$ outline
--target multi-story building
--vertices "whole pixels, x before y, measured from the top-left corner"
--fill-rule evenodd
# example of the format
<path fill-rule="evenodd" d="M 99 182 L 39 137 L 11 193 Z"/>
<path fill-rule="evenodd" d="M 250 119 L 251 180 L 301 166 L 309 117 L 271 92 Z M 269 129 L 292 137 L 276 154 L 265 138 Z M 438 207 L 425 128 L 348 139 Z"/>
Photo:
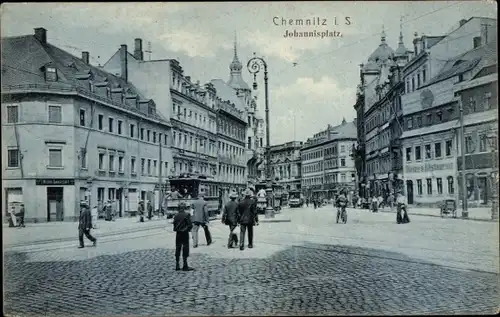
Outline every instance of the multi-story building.
<path fill-rule="evenodd" d="M 271 146 L 271 158 L 272 178 L 286 190 L 301 190 L 301 164 L 300 149 L 302 148 L 303 142 L 297 141 L 293 141 L 282 144 Z"/>
<path fill-rule="evenodd" d="M 194 83 L 189 76 L 184 76 L 184 71 L 177 60 L 172 59 L 152 60 L 147 61 L 143 60 L 142 39 L 136 39 L 134 54 L 127 53 L 127 45 L 122 45 L 119 51 L 110 58 L 102 68 L 118 75 L 127 74 L 131 81 L 142 91 L 146 92 L 155 99 L 162 102 L 159 112 L 171 121 L 172 125 L 171 143 L 172 153 L 171 174 L 176 175 L 187 172 L 196 173 L 213 177 L 217 172 L 217 147 L 216 104 L 216 91 L 210 86 L 202 87 L 199 82 Z"/>
<path fill-rule="evenodd" d="M 247 119 L 246 134 L 246 160 L 247 164 L 246 171 L 246 178 L 249 186 L 261 180 L 262 176 L 262 171 L 264 148 L 263 140 L 264 136 L 264 121 L 258 112 L 257 105 L 257 101 L 256 96 L 252 97 L 252 92 L 248 85 L 244 80 L 242 76 L 242 70 L 243 66 L 238 57 L 237 52 L 237 45 L 235 40 L 234 45 L 234 52 L 233 61 L 229 64 L 230 73 L 230 77 L 227 83 L 220 79 L 214 79 L 211 81 L 217 92 L 217 96 L 224 101 L 228 101 L 236 106 L 236 109 L 243 112 Z"/>
<path fill-rule="evenodd" d="M 403 66 L 407 63 L 410 52 L 405 48 L 401 31 L 397 50 L 395 51 L 386 43 L 385 32 L 382 33 L 380 46 L 369 56 L 367 63 L 361 65 L 361 82 L 358 88 L 358 101 L 355 107 L 358 114 L 362 116 L 362 127 L 357 127 L 364 134 L 359 138 L 358 147 L 355 153 L 356 157 L 363 155 L 364 164 L 358 162 L 359 168 L 363 172 L 360 178 L 362 186 L 361 193 L 365 196 L 380 195 L 387 196 L 397 188 L 402 186 L 402 155 L 399 145 L 399 138 L 402 132 L 402 112 L 400 96 L 404 87 L 400 79 Z"/>
<path fill-rule="evenodd" d="M 487 22 L 492 23 L 492 19 L 473 18 L 460 21 L 459 27 L 446 36 L 436 37 L 423 36 L 414 40 L 414 54 L 403 70 L 403 80 L 405 84 L 405 93 L 402 98 L 405 131 L 401 137 L 404 151 L 404 173 L 405 183 L 404 190 L 409 204 L 426 205 L 438 205 L 445 199 L 458 199 L 457 184 L 457 160 L 459 153 L 460 136 L 458 132 L 459 104 L 454 94 L 456 84 L 470 79 L 481 70 L 488 50 L 494 50 L 496 46 L 484 45 L 487 33 L 482 26 Z M 469 122 L 470 126 L 491 121 L 481 117 L 491 113 L 480 113 L 472 116 Z"/>
<path fill-rule="evenodd" d="M 356 173 L 352 153 L 357 141 L 357 121 L 348 122 L 344 119 L 340 125 L 333 127 L 329 125 L 327 129 L 316 134 L 307 140 L 301 150 L 301 161 L 302 173 L 301 186 L 304 193 L 307 197 L 312 197 L 321 199 L 325 198 L 329 199 L 334 197 L 341 189 L 347 189 L 349 192 L 349 199 L 351 199 L 356 187 L 355 183 Z"/>
<path fill-rule="evenodd" d="M 80 59 L 50 44 L 47 40 L 47 30 L 38 27 L 33 35 L 2 38 L 2 150 L 6 159 L 2 175 L 4 187 L 5 207 L 15 202 L 21 202 L 25 204 L 26 221 L 64 221 L 78 219 L 80 200 L 89 200 L 92 206 L 110 200 L 115 202 L 119 217 L 137 209 L 137 199 L 150 199 L 158 207 L 158 195 L 152 195 L 162 172 L 168 170 L 172 159 L 168 148 L 170 137 L 170 123 L 157 111 L 155 102 L 139 92 L 128 80 L 126 73 L 117 76 L 89 64 L 89 52 L 83 52 Z"/>
<path fill-rule="evenodd" d="M 217 179 L 221 184 L 224 191 L 224 196 L 228 196 L 231 191 L 241 192 L 246 186 L 246 150 L 245 146 L 246 128 L 246 121 L 243 112 L 237 109 L 235 105 L 217 98 L 216 103 L 217 117 L 218 153 L 218 168 Z"/>

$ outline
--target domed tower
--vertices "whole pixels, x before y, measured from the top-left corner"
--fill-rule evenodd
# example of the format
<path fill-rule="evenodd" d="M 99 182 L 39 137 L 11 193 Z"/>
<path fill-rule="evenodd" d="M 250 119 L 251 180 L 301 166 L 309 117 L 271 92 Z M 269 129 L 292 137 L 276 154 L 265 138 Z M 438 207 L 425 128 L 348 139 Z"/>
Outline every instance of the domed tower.
<path fill-rule="evenodd" d="M 394 60 L 397 65 L 402 67 L 403 66 L 408 62 L 409 58 L 409 53 L 408 49 L 404 46 L 402 28 L 402 17 L 400 20 L 400 33 L 398 47 L 395 52 L 394 56 Z"/>
<path fill-rule="evenodd" d="M 237 42 L 236 35 L 235 33 L 234 46 L 234 54 L 233 59 L 229 66 L 230 72 L 230 77 L 227 84 L 235 90 L 238 97 L 242 99 L 246 107 L 250 107 L 251 97 L 251 90 L 246 82 L 242 79 L 242 70 L 243 66 L 238 57 L 237 52 Z"/>

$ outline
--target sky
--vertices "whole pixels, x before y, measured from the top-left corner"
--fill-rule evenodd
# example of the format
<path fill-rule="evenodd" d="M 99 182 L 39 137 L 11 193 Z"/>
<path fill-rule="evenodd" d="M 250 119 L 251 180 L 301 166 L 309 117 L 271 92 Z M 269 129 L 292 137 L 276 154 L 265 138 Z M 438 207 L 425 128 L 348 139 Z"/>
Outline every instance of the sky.
<path fill-rule="evenodd" d="M 385 30 L 388 43 L 393 49 L 397 48 L 401 17 L 405 45 L 409 49 L 415 32 L 419 35 L 444 35 L 457 27 L 459 20 L 477 16 L 496 18 L 498 10 L 494 1 L 466 1 L 336 2 L 206 2 L 124 3 L 2 3 L 1 37 L 32 34 L 35 27 L 47 28 L 47 38 L 49 42 L 79 57 L 82 51 L 89 51 L 92 65 L 104 64 L 122 44 L 126 44 L 132 53 L 135 38 L 142 38 L 145 50 L 151 42 L 151 59 L 176 58 L 191 79 L 205 84 L 212 79 L 229 80 L 229 65 L 232 60 L 235 34 L 237 38 L 239 58 L 243 65 L 243 77 L 251 88 L 253 78 L 245 66 L 254 53 L 265 59 L 268 65 L 271 145 L 295 140 L 304 141 L 327 126 L 340 124 L 343 120 L 352 121 L 356 115 L 353 106 L 356 99 L 356 87 L 359 82 L 359 67 L 379 45 L 381 31 Z M 328 31 L 340 36 L 319 38 L 283 38 L 286 31 Z M 259 74 L 257 95 L 260 115 L 265 115 L 263 74 Z M 319 19 L 319 26 L 300 26 L 288 25 L 289 20 Z M 350 25 L 345 25 L 346 17 L 349 17 Z M 145 52 L 145 59 L 149 59 L 149 54 Z M 286 25 L 282 25 L 284 17 Z"/>

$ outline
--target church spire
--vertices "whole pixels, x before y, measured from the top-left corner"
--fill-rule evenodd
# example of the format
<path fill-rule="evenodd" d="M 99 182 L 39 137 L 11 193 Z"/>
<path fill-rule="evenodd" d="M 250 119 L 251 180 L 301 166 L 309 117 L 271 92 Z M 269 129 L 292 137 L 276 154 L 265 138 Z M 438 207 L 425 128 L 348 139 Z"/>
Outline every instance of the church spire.
<path fill-rule="evenodd" d="M 234 43 L 233 52 L 234 54 L 233 59 L 229 66 L 230 72 L 230 78 L 227 84 L 236 89 L 249 89 L 247 84 L 244 81 L 242 77 L 242 64 L 239 60 L 237 53 L 237 40 L 236 31 L 234 34 Z"/>
<path fill-rule="evenodd" d="M 386 44 L 386 37 L 384 25 L 382 25 L 381 40 L 381 44 Z"/>
<path fill-rule="evenodd" d="M 398 47 L 396 50 L 395 55 L 398 56 L 404 56 L 407 54 L 407 50 L 405 46 L 404 47 L 403 34 L 402 26 L 403 24 L 403 16 L 401 16 L 400 19 L 400 31 Z"/>
<path fill-rule="evenodd" d="M 402 23 L 403 18 L 401 15 L 400 20 L 400 29 L 399 44 L 402 45 L 403 43 L 403 34 L 402 27 L 403 21 Z"/>

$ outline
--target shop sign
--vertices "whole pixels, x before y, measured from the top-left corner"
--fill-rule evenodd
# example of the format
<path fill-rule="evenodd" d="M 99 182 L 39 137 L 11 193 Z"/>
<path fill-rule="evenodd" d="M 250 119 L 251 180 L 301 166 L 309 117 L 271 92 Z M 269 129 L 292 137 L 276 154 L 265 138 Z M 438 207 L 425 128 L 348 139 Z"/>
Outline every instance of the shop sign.
<path fill-rule="evenodd" d="M 419 165 L 413 165 L 407 166 L 406 171 L 408 173 L 414 173 L 429 172 L 445 170 L 453 170 L 454 166 L 453 162 L 449 162 L 451 163 L 427 163 Z"/>
<path fill-rule="evenodd" d="M 74 179 L 36 179 L 36 185 L 47 186 L 57 186 L 74 185 L 75 183 Z"/>

